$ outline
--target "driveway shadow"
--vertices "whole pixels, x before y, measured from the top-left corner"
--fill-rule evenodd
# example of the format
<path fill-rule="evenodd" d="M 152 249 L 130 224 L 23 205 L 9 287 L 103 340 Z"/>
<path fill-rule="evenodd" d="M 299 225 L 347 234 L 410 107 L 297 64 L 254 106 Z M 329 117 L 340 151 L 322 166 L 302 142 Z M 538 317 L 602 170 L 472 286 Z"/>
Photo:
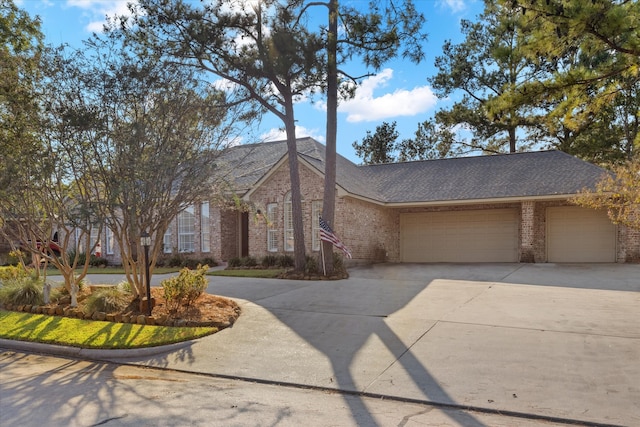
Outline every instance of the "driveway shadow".
<path fill-rule="evenodd" d="M 436 278 L 443 274 L 435 269 L 430 273 L 388 267 L 376 272 L 376 266 L 366 269 L 355 269 L 348 280 L 322 282 L 242 279 L 215 277 L 210 280 L 209 293 L 221 295 L 241 301 L 244 313 L 233 327 L 193 344 L 190 349 L 194 359 L 184 363 L 184 355 L 166 354 L 141 362 L 154 366 L 168 366 L 172 368 L 279 383 L 296 384 L 345 391 L 356 397 L 368 395 L 368 388 L 393 366 L 401 367 L 421 391 L 425 401 L 451 407 L 464 407 L 464 402 L 457 402 L 431 373 L 428 365 L 412 348 L 436 323 L 425 313 L 416 316 L 402 311 Z M 482 268 L 459 274 L 481 280 L 497 279 L 512 273 L 517 266 L 505 265 L 493 270 Z M 379 425 L 361 398 L 345 399 L 352 413 L 367 425 Z M 459 425 L 479 427 L 485 425 L 468 412 L 454 411 L 450 414 Z M 476 286 L 474 292 L 483 292 L 484 286 Z M 462 302 L 470 296 L 461 294 Z"/>

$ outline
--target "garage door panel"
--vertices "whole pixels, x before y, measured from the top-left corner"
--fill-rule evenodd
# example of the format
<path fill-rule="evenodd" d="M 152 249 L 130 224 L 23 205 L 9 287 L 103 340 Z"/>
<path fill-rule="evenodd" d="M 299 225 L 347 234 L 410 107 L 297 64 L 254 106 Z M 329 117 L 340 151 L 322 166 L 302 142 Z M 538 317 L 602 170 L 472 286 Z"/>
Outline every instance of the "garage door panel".
<path fill-rule="evenodd" d="M 516 262 L 518 241 L 518 214 L 516 209 L 497 209 L 451 212 L 434 212 L 414 214 L 402 214 L 401 219 L 401 242 L 402 258 L 404 262 Z"/>
<path fill-rule="evenodd" d="M 547 257 L 549 262 L 615 262 L 616 256 L 616 238 L 615 227 L 607 217 L 606 212 L 571 206 L 553 207 L 547 209 Z"/>

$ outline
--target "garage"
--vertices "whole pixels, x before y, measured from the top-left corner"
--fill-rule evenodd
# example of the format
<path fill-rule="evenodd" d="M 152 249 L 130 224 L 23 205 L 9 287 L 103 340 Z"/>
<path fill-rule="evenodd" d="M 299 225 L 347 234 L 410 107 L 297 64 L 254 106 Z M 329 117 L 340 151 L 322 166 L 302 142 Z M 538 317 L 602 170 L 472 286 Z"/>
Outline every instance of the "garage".
<path fill-rule="evenodd" d="M 616 228 L 609 219 L 605 211 L 594 210 L 571 206 L 547 208 L 547 254 L 548 262 L 616 262 Z"/>
<path fill-rule="evenodd" d="M 518 262 L 518 233 L 519 215 L 517 209 L 485 209 L 479 210 L 415 213 L 400 214 L 401 231 L 400 246 L 402 262 Z"/>

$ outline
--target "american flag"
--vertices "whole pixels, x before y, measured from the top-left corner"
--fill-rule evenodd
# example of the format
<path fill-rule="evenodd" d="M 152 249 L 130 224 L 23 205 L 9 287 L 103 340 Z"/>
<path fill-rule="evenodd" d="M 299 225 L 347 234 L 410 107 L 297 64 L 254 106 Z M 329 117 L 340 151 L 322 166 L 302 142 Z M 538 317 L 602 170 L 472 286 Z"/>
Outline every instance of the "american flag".
<path fill-rule="evenodd" d="M 319 221 L 320 229 L 319 231 L 320 235 L 320 239 L 331 243 L 339 249 L 343 251 L 347 258 L 351 259 L 352 255 L 348 249 L 341 241 L 338 237 L 332 230 L 328 224 L 320 216 Z"/>

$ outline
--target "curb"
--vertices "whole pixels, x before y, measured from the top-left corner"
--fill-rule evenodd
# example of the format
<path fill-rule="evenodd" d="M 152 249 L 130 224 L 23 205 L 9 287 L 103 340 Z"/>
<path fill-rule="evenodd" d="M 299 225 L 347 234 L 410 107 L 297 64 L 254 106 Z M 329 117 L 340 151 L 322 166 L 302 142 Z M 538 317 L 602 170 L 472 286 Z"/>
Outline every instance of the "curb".
<path fill-rule="evenodd" d="M 187 341 L 160 346 L 131 349 L 92 349 L 51 344 L 39 343 L 4 339 L 0 339 L 0 348 L 53 355 L 66 356 L 98 360 L 111 359 L 124 359 L 128 358 L 152 356 L 178 350 L 191 345 L 192 341 Z"/>

